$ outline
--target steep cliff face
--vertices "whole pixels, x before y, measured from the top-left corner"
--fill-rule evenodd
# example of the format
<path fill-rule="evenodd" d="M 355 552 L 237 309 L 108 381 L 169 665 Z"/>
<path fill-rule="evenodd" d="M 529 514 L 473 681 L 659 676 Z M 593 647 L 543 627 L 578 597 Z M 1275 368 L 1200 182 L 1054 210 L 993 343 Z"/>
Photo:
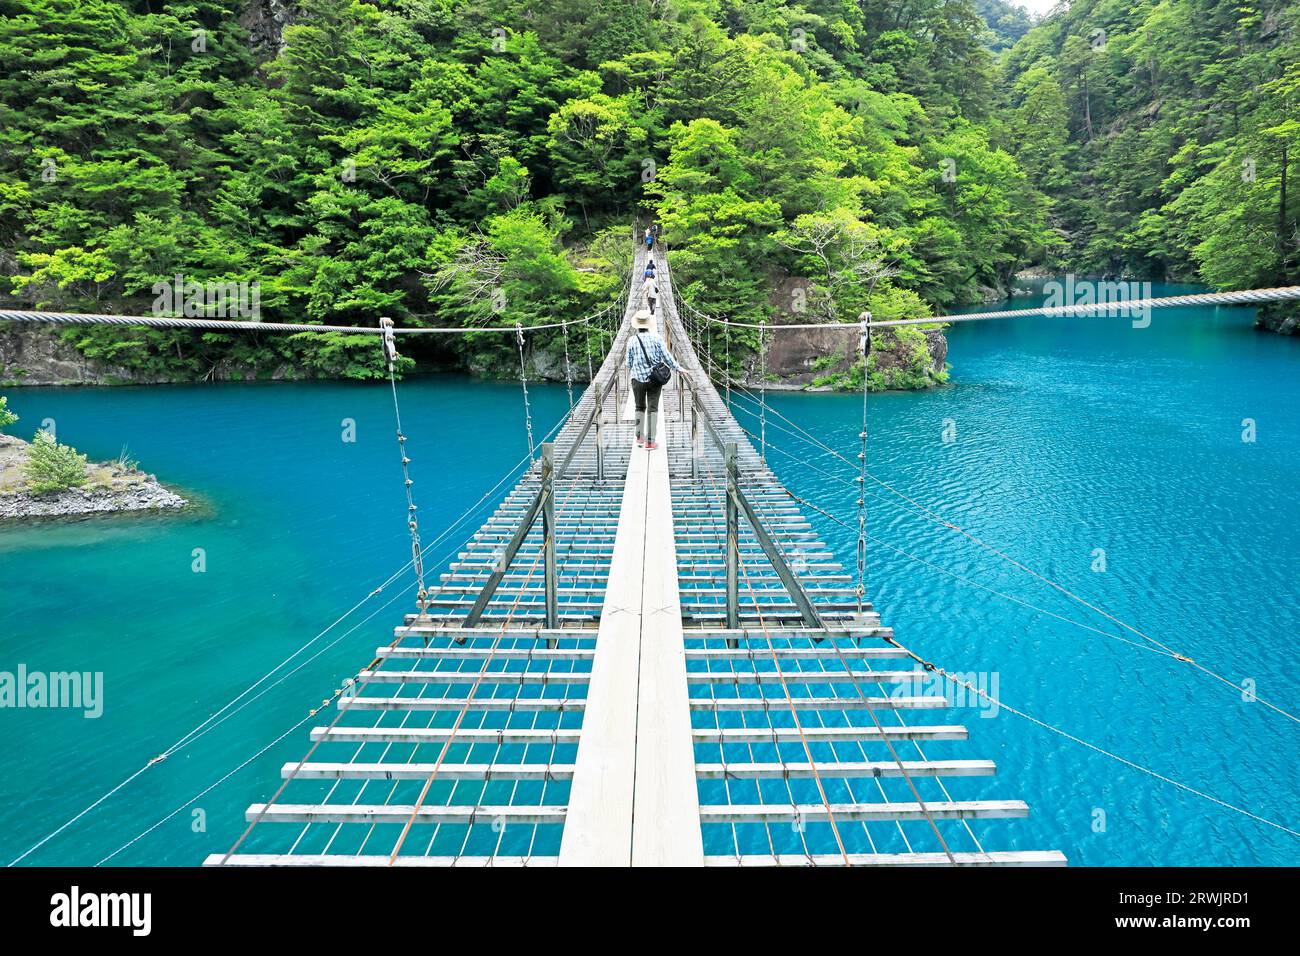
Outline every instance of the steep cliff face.
<path fill-rule="evenodd" d="M 61 339 L 60 327 L 22 323 L 0 323 L 0 385 L 42 386 L 83 385 L 164 384 L 194 381 L 197 377 L 150 376 L 139 371 L 109 365 L 88 357 Z M 206 381 L 236 381 L 297 379 L 307 377 L 302 370 L 283 364 L 261 367 L 227 361 L 210 368 L 202 379 Z"/>
<path fill-rule="evenodd" d="M 249 42 L 255 54 L 261 59 L 269 59 L 281 52 L 284 46 L 283 35 L 284 28 L 292 24 L 296 10 L 294 4 L 285 0 L 251 0 L 239 20 L 240 25 L 249 31 Z"/>
<path fill-rule="evenodd" d="M 57 328 L 50 326 L 0 322 L 0 384 L 41 385 L 92 385 L 139 381 L 133 373 L 104 366 L 87 357 L 60 339 Z"/>
<path fill-rule="evenodd" d="M 857 351 L 859 336 L 857 327 L 780 331 L 778 326 L 772 326 L 778 330 L 770 333 L 766 365 L 769 376 L 776 376 L 780 381 L 768 381 L 768 387 L 800 389 L 828 384 L 823 379 L 848 374 L 858 357 Z M 751 383 L 758 384 L 759 363 L 755 360 L 749 376 Z"/>

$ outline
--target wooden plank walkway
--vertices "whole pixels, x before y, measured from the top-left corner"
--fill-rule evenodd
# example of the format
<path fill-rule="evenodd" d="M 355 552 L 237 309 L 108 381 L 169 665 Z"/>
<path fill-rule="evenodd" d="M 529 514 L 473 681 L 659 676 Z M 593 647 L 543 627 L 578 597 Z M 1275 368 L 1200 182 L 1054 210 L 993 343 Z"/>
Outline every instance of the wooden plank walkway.
<path fill-rule="evenodd" d="M 562 866 L 703 865 L 678 586 L 666 443 L 653 450 L 637 449 L 627 470 L 609 584 L 602 613 L 586 717 L 559 861 Z M 659 409 L 657 435 L 664 436 L 664 408 Z M 629 395 L 628 418 L 636 411 Z"/>
<path fill-rule="evenodd" d="M 526 533 L 511 565 L 502 569 L 503 554 L 544 487 L 540 462 L 526 472 L 440 578 L 423 617 L 411 613 L 312 734 L 307 757 L 283 766 L 284 792 L 247 810 L 252 832 L 233 852 L 209 856 L 209 865 L 299 866 L 1062 865 L 1057 851 L 986 850 L 998 821 L 1025 817 L 1030 808 L 991 789 L 992 761 L 955 757 L 947 751 L 968 736 L 945 697 L 923 692 L 927 682 L 871 608 L 747 438 L 706 375 L 676 308 L 668 263 L 658 254 L 661 330 L 683 370 L 661 394 L 658 449 L 636 449 L 624 359 L 647 252 L 638 246 L 624 318 L 601 368 L 555 439 L 553 461 L 569 463 L 554 480 L 557 619 L 548 627 L 541 522 Z M 739 574 L 736 626 L 727 626 L 725 445 L 735 443 L 738 485 L 764 536 L 742 516 L 736 534 Z M 478 619 L 472 610 L 485 583 L 500 581 Z M 786 583 L 791 580 L 817 614 L 815 627 Z M 905 714 L 933 712 L 941 719 L 917 725 Z"/>
<path fill-rule="evenodd" d="M 637 760 L 637 707 L 641 636 L 648 478 L 647 455 L 634 455 L 626 472 L 608 584 L 605 590 L 588 698 L 590 705 L 575 765 L 575 778 L 559 858 L 561 865 L 630 865 L 632 853 L 632 823 Z"/>

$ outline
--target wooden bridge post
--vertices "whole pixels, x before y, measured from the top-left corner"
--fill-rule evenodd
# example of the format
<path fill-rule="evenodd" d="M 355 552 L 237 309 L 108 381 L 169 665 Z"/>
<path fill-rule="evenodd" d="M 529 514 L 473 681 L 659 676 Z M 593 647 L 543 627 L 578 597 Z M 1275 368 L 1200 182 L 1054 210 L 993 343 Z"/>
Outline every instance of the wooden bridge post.
<path fill-rule="evenodd" d="M 727 486 L 725 507 L 726 523 L 726 616 L 728 629 L 735 629 L 739 628 L 738 601 L 738 573 L 739 565 L 738 542 L 738 512 L 735 492 L 737 488 L 737 446 L 735 442 L 728 442 L 725 446 L 724 458 Z"/>
<path fill-rule="evenodd" d="M 690 433 L 691 449 L 691 476 L 694 481 L 698 476 L 698 459 L 699 455 L 698 432 L 698 396 L 692 389 L 691 416 L 691 429 Z"/>
<path fill-rule="evenodd" d="M 553 476 L 554 472 L 554 445 L 550 441 L 541 445 L 541 491 L 543 502 L 542 510 L 546 619 L 546 628 L 555 629 L 558 625 L 558 613 L 556 555 Z"/>
<path fill-rule="evenodd" d="M 602 428 L 603 424 L 603 407 L 598 407 L 595 414 L 596 436 L 596 478 L 597 484 L 604 484 L 604 445 Z"/>

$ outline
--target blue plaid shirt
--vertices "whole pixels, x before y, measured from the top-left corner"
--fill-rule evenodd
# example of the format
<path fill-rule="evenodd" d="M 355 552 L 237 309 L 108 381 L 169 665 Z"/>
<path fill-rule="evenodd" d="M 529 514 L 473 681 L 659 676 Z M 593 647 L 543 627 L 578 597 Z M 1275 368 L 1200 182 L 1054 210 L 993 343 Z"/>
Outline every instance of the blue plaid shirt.
<path fill-rule="evenodd" d="M 679 367 L 669 352 L 660 336 L 654 331 L 634 333 L 628 343 L 626 365 L 631 371 L 631 378 L 637 381 L 646 382 L 650 380 L 652 366 L 663 361 L 673 369 L 680 371 Z M 640 345 L 644 345 L 644 355 Z"/>

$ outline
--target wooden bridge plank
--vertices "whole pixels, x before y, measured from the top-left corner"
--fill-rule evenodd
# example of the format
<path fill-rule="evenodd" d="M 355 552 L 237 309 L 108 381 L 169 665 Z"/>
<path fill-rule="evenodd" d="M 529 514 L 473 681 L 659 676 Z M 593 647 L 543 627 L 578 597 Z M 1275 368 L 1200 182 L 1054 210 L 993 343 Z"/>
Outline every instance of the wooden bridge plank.
<path fill-rule="evenodd" d="M 647 454 L 649 470 L 642 607 L 641 653 L 632 862 L 634 866 L 702 866 L 704 857 L 691 729 L 691 722 L 668 471 L 666 423 L 660 422 L 661 445 Z"/>
<path fill-rule="evenodd" d="M 627 866 L 631 864 L 631 840 L 636 761 L 636 709 L 641 618 L 640 614 L 648 474 L 646 455 L 633 455 L 627 470 L 607 587 L 603 603 L 587 695 L 587 702 L 559 855 L 560 866 Z"/>

